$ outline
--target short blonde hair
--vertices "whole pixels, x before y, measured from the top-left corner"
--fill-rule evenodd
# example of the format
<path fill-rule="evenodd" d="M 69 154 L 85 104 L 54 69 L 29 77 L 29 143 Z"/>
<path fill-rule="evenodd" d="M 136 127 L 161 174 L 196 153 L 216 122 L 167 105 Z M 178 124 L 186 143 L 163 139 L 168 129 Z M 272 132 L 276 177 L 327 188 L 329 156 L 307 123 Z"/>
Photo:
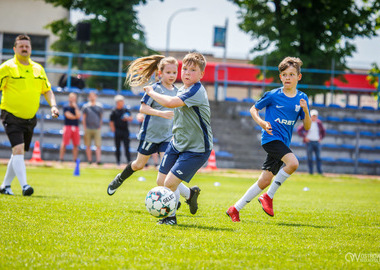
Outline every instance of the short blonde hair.
<path fill-rule="evenodd" d="M 205 69 L 207 63 L 205 57 L 201 54 L 197 52 L 190 52 L 192 53 L 188 53 L 182 60 L 183 64 L 190 65 L 194 65 L 192 64 L 199 66 L 200 70 L 203 72 Z"/>
<path fill-rule="evenodd" d="M 301 67 L 303 64 L 303 63 L 300 58 L 296 57 L 285 57 L 281 62 L 278 67 L 278 69 L 280 73 L 287 69 L 288 67 L 292 66 L 296 69 L 298 74 L 302 73 L 301 72 Z"/>

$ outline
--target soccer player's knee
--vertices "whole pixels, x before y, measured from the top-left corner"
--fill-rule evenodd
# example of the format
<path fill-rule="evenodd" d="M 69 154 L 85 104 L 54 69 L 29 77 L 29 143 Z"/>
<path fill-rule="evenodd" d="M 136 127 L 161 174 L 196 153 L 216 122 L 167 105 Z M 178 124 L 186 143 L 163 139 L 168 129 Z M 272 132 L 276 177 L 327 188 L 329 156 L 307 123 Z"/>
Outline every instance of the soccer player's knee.
<path fill-rule="evenodd" d="M 145 164 L 139 163 L 135 163 L 133 167 L 134 172 L 135 171 L 142 170 L 145 166 Z"/>
<path fill-rule="evenodd" d="M 299 164 L 298 160 L 293 160 L 295 161 L 290 162 L 290 164 L 288 164 L 289 168 L 293 171 L 296 171 L 298 169 L 299 165 Z"/>

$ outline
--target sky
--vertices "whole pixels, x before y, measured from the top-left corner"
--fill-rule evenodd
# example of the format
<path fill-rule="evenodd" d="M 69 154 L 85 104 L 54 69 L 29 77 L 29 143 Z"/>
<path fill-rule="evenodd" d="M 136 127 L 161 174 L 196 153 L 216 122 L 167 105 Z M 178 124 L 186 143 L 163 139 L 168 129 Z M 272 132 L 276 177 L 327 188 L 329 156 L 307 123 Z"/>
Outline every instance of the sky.
<path fill-rule="evenodd" d="M 255 42 L 250 36 L 239 29 L 238 6 L 229 1 L 225 0 L 165 0 L 162 2 L 158 0 L 148 0 L 147 4 L 136 7 L 140 24 L 144 27 L 145 35 L 148 47 L 156 50 L 165 51 L 167 46 L 167 29 L 169 24 L 170 28 L 169 50 L 186 50 L 184 51 L 196 50 L 202 53 L 211 53 L 217 57 L 223 57 L 224 53 L 224 48 L 213 46 L 213 32 L 215 26 L 224 27 L 227 19 L 228 20 L 227 43 L 226 58 L 252 59 L 254 55 L 250 51 Z M 365 39 L 359 38 L 355 40 L 357 51 L 352 58 L 347 59 L 350 67 L 355 68 L 370 68 L 371 63 L 376 62 L 380 65 L 380 37 L 376 37 L 371 39 Z M 195 11 L 178 11 L 182 9 L 190 9 L 195 7 Z M 168 22 L 171 16 L 173 16 L 170 25 Z"/>

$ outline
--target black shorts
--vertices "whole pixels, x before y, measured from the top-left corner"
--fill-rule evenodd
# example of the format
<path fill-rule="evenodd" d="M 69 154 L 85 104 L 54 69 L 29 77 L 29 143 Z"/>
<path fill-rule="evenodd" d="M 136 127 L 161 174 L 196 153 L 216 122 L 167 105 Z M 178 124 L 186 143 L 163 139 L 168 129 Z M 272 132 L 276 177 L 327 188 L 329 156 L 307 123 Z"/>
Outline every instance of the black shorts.
<path fill-rule="evenodd" d="M 5 130 L 11 144 L 12 148 L 17 145 L 24 143 L 24 150 L 28 152 L 33 135 L 34 127 L 36 126 L 37 122 L 36 116 L 30 119 L 25 119 L 19 118 L 8 112 L 2 109 L 1 114 L 1 119 L 3 123 Z"/>
<path fill-rule="evenodd" d="M 271 172 L 275 175 L 277 174 L 283 164 L 282 160 L 281 162 L 282 157 L 289 153 L 292 153 L 291 149 L 287 146 L 281 141 L 277 140 L 275 140 L 262 145 L 263 149 L 267 152 L 267 157 L 262 167 L 262 170 L 267 170 Z"/>

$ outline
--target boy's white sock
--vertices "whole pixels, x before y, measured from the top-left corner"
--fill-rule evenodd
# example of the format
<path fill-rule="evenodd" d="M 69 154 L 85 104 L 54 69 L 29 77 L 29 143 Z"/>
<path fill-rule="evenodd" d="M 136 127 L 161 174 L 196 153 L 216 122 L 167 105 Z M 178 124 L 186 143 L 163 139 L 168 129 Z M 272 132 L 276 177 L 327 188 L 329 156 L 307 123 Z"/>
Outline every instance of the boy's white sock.
<path fill-rule="evenodd" d="M 178 187 L 181 197 L 182 195 L 187 201 L 190 197 L 190 188 L 189 188 L 185 185 L 182 183 L 180 183 Z"/>
<path fill-rule="evenodd" d="M 262 189 L 258 186 L 257 182 L 251 186 L 240 200 L 235 203 L 237 204 L 234 205 L 237 210 L 239 211 L 248 203 L 254 198 L 261 193 Z"/>
<path fill-rule="evenodd" d="M 286 173 L 282 168 L 275 177 L 267 192 L 268 196 L 272 199 L 273 199 L 274 195 L 279 187 L 281 186 L 290 175 Z"/>
<path fill-rule="evenodd" d="M 176 202 L 175 209 L 172 215 L 169 216 L 172 217 L 176 215 L 176 211 L 177 207 L 180 197 L 180 192 L 178 187 L 177 189 L 174 193 L 176 198 Z"/>
<path fill-rule="evenodd" d="M 2 186 L 2 187 L 9 186 L 10 186 L 15 176 L 15 173 L 12 165 L 13 159 L 13 154 L 12 154 L 10 159 L 8 163 L 6 172 Z"/>
<path fill-rule="evenodd" d="M 24 159 L 24 155 L 14 155 L 13 157 L 12 166 L 15 173 L 20 183 L 21 187 L 23 187 L 27 184 L 26 177 L 26 169 Z"/>

